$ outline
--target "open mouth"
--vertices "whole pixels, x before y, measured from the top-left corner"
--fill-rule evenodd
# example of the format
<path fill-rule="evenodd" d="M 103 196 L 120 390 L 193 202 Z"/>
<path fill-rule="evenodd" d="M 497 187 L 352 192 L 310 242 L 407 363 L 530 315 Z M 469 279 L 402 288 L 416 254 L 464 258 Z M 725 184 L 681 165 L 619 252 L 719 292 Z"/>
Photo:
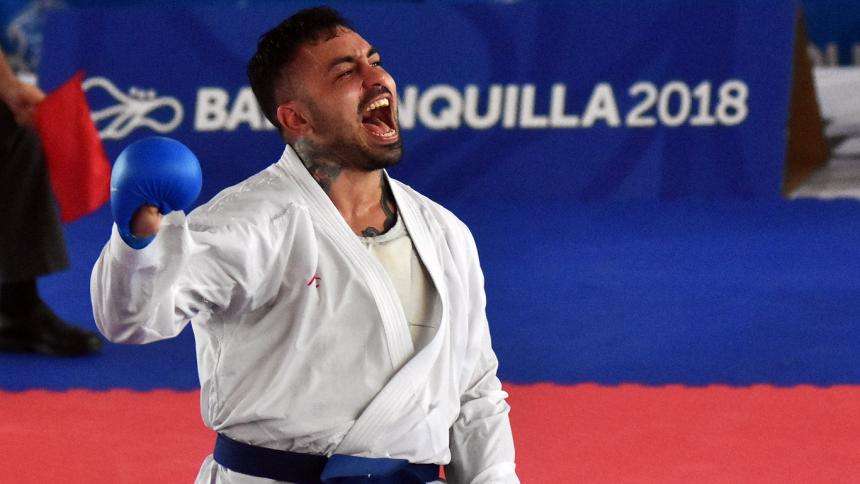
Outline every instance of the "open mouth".
<path fill-rule="evenodd" d="M 383 141 L 396 140 L 397 135 L 389 98 L 382 98 L 373 102 L 367 106 L 362 114 L 362 123 L 364 128 L 373 136 Z"/>

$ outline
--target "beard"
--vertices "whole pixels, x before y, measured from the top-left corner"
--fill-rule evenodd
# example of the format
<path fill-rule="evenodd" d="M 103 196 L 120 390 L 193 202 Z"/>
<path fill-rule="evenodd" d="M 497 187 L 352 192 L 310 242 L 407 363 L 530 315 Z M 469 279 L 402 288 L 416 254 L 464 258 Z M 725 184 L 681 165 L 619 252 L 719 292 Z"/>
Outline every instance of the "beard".
<path fill-rule="evenodd" d="M 326 143 L 312 143 L 305 139 L 305 145 L 309 150 L 308 155 L 333 161 L 345 168 L 369 172 L 394 166 L 401 160 L 403 152 L 402 139 L 400 135 L 399 123 L 395 120 L 393 128 L 398 131 L 398 140 L 390 145 L 378 146 L 370 146 L 363 142 L 355 132 L 351 132 L 346 129 L 344 124 L 334 122 L 325 118 L 316 106 L 310 102 L 309 106 L 315 118 L 318 129 L 323 132 L 332 134 L 330 138 Z"/>
<path fill-rule="evenodd" d="M 373 171 L 394 166 L 401 160 L 403 151 L 401 139 L 390 145 L 375 147 L 364 146 L 356 140 L 338 136 L 325 146 L 319 147 L 329 158 L 336 160 L 345 168 L 351 168 L 362 171 Z"/>

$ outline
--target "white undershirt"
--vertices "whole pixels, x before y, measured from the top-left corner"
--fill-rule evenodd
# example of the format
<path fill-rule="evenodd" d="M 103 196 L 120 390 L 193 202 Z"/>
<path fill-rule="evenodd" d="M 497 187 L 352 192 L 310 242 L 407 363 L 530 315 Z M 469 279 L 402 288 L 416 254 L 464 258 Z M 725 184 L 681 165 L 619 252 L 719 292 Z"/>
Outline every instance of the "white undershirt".
<path fill-rule="evenodd" d="M 359 237 L 362 242 L 384 267 L 396 290 L 408 322 L 413 343 L 417 351 L 427 344 L 432 337 L 439 319 L 436 314 L 438 307 L 437 294 L 427 271 L 414 248 L 412 241 L 399 215 L 395 225 L 385 233 L 374 237 Z"/>

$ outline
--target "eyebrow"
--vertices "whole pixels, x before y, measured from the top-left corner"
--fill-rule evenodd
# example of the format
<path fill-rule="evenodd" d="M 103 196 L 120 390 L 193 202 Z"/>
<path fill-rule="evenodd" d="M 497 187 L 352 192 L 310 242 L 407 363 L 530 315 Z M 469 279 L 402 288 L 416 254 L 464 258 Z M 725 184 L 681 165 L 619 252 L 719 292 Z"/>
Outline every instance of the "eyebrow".
<path fill-rule="evenodd" d="M 328 70 L 330 70 L 336 66 L 342 63 L 355 63 L 357 59 L 353 56 L 342 56 L 331 61 L 329 64 Z M 377 49 L 373 47 L 370 47 L 366 55 L 367 58 L 379 53 Z"/>

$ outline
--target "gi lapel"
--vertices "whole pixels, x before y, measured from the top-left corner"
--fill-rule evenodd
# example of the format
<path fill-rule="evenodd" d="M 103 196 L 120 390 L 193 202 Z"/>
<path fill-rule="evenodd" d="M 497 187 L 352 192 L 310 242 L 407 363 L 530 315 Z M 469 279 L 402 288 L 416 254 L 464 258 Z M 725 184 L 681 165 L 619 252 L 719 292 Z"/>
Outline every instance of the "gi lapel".
<path fill-rule="evenodd" d="M 430 275 L 442 302 L 442 316 L 436 333 L 430 342 L 400 369 L 370 403 L 335 450 L 336 454 L 356 455 L 363 452 L 374 451 L 375 443 L 390 430 L 392 425 L 401 415 L 402 410 L 410 405 L 417 390 L 425 384 L 442 350 L 448 329 L 448 300 L 444 274 L 432 235 L 428 229 L 428 225 L 412 195 L 402 188 L 399 183 L 390 180 L 399 211 L 406 225 L 414 245 Z"/>
<path fill-rule="evenodd" d="M 336 242 L 338 247 L 356 267 L 358 273 L 362 275 L 373 296 L 380 315 L 393 370 L 399 369 L 412 355 L 414 348 L 405 314 L 396 292 L 384 268 L 363 246 L 327 195 L 309 173 L 291 147 L 287 145 L 279 163 L 301 188 L 310 208 L 315 213 L 314 225 L 323 230 Z"/>
<path fill-rule="evenodd" d="M 278 163 L 301 189 L 311 209 L 319 216 L 314 219 L 315 226 L 332 237 L 363 276 L 374 298 L 380 314 L 393 367 L 396 372 L 365 409 L 333 453 L 355 455 L 372 450 L 374 444 L 401 414 L 398 410 L 405 408 L 419 388 L 424 385 L 444 345 L 444 336 L 448 331 L 447 293 L 442 266 L 437 253 L 435 244 L 424 217 L 413 198 L 398 182 L 389 179 L 398 208 L 417 251 L 429 273 L 442 302 L 442 316 L 435 336 L 423 349 L 413 356 L 414 349 L 405 315 L 395 289 L 381 264 L 364 248 L 329 198 L 308 172 L 289 144 Z"/>

